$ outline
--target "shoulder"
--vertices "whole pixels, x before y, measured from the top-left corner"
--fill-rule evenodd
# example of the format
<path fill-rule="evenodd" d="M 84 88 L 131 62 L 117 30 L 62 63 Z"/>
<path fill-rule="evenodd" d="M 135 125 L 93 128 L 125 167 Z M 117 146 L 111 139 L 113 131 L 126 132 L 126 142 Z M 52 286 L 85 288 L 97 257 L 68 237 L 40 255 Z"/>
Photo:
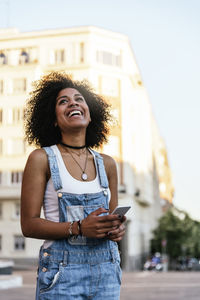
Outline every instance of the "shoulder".
<path fill-rule="evenodd" d="M 34 150 L 30 153 L 30 154 L 28 158 L 29 160 L 38 161 L 38 160 L 40 161 L 42 159 L 47 159 L 47 157 L 46 153 L 44 149 L 36 149 Z"/>
<path fill-rule="evenodd" d="M 115 161 L 111 156 L 104 154 L 101 153 L 100 155 L 103 157 L 105 167 L 116 167 L 116 162 Z"/>
<path fill-rule="evenodd" d="M 111 191 L 111 195 L 115 195 L 116 200 L 117 198 L 116 192 L 117 188 L 118 180 L 117 169 L 117 165 L 115 160 L 110 156 L 105 154 L 101 154 L 102 158 L 103 157 L 105 169 L 107 176 L 109 184 L 109 187 Z"/>
<path fill-rule="evenodd" d="M 117 168 L 115 160 L 110 156 L 105 154 L 101 154 L 101 155 L 103 158 L 104 164 L 108 179 L 110 180 L 110 178 L 115 178 L 117 175 Z"/>
<path fill-rule="evenodd" d="M 27 162 L 27 164 L 31 164 L 33 166 L 38 167 L 38 166 L 42 168 L 43 167 L 47 167 L 48 163 L 48 159 L 46 153 L 44 149 L 37 149 L 33 151 L 32 151 L 29 156 Z"/>

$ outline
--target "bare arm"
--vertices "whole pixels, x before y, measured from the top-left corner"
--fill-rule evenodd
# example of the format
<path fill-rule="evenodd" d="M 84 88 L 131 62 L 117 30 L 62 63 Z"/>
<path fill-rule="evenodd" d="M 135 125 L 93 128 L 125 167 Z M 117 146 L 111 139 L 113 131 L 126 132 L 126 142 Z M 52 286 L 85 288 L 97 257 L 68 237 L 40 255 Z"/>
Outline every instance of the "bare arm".
<path fill-rule="evenodd" d="M 109 187 L 111 192 L 111 197 L 109 206 L 110 210 L 111 213 L 118 204 L 118 185 L 117 170 L 115 161 L 110 157 L 104 155 L 104 159 L 106 171 L 109 183 Z M 126 219 L 125 215 L 120 221 L 122 222 L 112 230 L 110 231 L 109 232 L 109 238 L 113 241 L 119 242 L 123 237 L 125 233 L 125 227 L 123 223 Z"/>
<path fill-rule="evenodd" d="M 43 199 L 47 181 L 50 175 L 50 172 L 48 166 L 48 162 L 46 154 L 44 150 L 40 149 L 32 152 L 29 157 L 27 163 L 25 167 L 22 184 L 21 201 L 21 225 L 23 234 L 27 237 L 31 237 L 41 239 L 58 239 L 63 238 L 67 236 L 68 228 L 68 224 L 64 223 L 58 223 L 50 221 L 40 218 L 41 208 L 43 203 Z"/>
<path fill-rule="evenodd" d="M 111 197 L 109 205 L 110 212 L 112 212 L 114 209 L 118 204 L 118 181 L 116 164 L 114 160 L 114 159 L 107 155 L 102 155 L 104 159 L 104 163 L 106 171 L 109 184 L 110 191 L 111 193 Z"/>

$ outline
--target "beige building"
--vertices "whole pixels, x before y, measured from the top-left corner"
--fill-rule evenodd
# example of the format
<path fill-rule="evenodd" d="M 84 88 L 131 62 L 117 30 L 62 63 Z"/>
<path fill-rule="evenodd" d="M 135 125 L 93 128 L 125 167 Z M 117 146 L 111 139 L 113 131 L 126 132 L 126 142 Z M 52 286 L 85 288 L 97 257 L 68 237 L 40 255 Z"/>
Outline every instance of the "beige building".
<path fill-rule="evenodd" d="M 166 168 L 161 172 L 163 165 L 158 165 L 159 157 L 163 155 L 159 150 L 160 135 L 154 133 L 159 131 L 152 115 L 151 108 L 128 38 L 121 34 L 93 27 L 79 27 L 63 29 L 21 33 L 16 29 L 10 29 L 0 30 L 0 258 L 11 257 L 17 260 L 24 258 L 31 259 L 37 257 L 41 241 L 22 238 L 19 221 L 20 207 L 20 188 L 23 170 L 28 155 L 32 149 L 25 144 L 23 137 L 23 124 L 24 104 L 33 81 L 53 70 L 64 71 L 72 75 L 73 79 L 81 79 L 86 78 L 90 81 L 97 92 L 105 95 L 112 105 L 113 113 L 116 118 L 116 125 L 112 129 L 108 144 L 104 146 L 103 151 L 113 156 L 117 160 L 119 179 L 119 200 L 121 205 L 129 204 L 133 207 L 128 214 L 127 233 L 121 245 L 123 265 L 126 269 L 133 270 L 141 267 L 143 256 L 148 252 L 152 229 L 156 226 L 157 220 L 161 215 L 162 211 L 159 184 L 164 183 L 167 175 L 171 185 L 170 169 L 166 160 Z M 164 145 L 162 151 L 166 151 Z M 171 201 L 172 197 L 166 200 Z"/>

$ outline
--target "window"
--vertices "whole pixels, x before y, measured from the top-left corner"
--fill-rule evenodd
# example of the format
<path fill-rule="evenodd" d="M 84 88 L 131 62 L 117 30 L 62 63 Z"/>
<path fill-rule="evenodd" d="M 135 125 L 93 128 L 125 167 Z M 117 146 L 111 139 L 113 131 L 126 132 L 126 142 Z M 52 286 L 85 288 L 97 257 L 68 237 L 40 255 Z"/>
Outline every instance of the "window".
<path fill-rule="evenodd" d="M 12 123 L 15 124 L 20 122 L 23 118 L 23 110 L 20 108 L 13 108 L 12 111 Z"/>
<path fill-rule="evenodd" d="M 7 63 L 6 55 L 2 52 L 0 54 L 0 65 L 3 65 Z"/>
<path fill-rule="evenodd" d="M 96 56 L 97 63 L 98 62 L 103 64 L 110 65 L 120 67 L 121 65 L 121 54 L 117 54 L 117 55 L 107 51 L 97 51 Z"/>
<path fill-rule="evenodd" d="M 84 42 L 80 43 L 80 63 L 84 63 L 84 43 L 82 43 Z"/>
<path fill-rule="evenodd" d="M 26 79 L 24 78 L 15 78 L 17 79 L 13 79 L 13 93 L 24 93 L 26 90 L 27 86 Z"/>
<path fill-rule="evenodd" d="M 64 63 L 65 59 L 65 53 L 64 49 L 57 49 L 50 53 L 50 63 L 53 64 L 59 64 Z"/>
<path fill-rule="evenodd" d="M 60 64 L 58 63 L 63 63 L 64 61 L 64 50 L 62 49 L 60 50 L 56 50 L 55 53 L 55 63 Z"/>
<path fill-rule="evenodd" d="M 24 250 L 25 248 L 25 238 L 23 236 L 19 235 L 15 235 L 14 238 L 14 250 L 19 251 Z"/>
<path fill-rule="evenodd" d="M 0 109 L 0 124 L 2 124 L 3 120 L 3 111 L 4 110 Z"/>
<path fill-rule="evenodd" d="M 24 50 L 23 50 L 20 55 L 19 60 L 19 64 L 25 64 L 29 63 L 29 54 Z"/>
<path fill-rule="evenodd" d="M 22 173 L 22 171 L 12 171 L 11 174 L 11 184 L 18 184 L 22 182 L 23 171 Z"/>
<path fill-rule="evenodd" d="M 4 87 L 3 80 L 0 80 L 0 94 L 3 94 L 4 92 Z"/>
<path fill-rule="evenodd" d="M 20 217 L 20 204 L 19 203 L 15 203 L 14 210 L 14 217 L 15 219 L 19 219 Z"/>
<path fill-rule="evenodd" d="M 1 138 L 0 140 L 0 155 L 4 154 L 3 153 L 3 142 Z"/>
<path fill-rule="evenodd" d="M 16 124 L 20 122 L 22 119 L 23 121 L 23 109 L 16 107 L 14 108 L 9 108 L 7 114 L 7 124 Z"/>

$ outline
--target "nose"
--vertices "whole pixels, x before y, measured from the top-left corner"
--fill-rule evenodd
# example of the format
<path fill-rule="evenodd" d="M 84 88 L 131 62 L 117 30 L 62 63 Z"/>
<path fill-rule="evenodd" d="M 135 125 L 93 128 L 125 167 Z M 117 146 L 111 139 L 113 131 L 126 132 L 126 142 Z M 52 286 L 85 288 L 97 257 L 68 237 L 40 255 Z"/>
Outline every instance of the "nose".
<path fill-rule="evenodd" d="M 78 104 L 75 99 L 71 98 L 69 102 L 69 107 L 78 106 Z"/>

